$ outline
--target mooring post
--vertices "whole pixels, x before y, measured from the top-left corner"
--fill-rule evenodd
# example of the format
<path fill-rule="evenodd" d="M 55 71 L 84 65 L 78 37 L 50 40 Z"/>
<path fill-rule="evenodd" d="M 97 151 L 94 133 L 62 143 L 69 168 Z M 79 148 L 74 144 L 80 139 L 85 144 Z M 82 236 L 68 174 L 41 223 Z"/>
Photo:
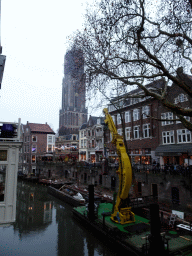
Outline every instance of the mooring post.
<path fill-rule="evenodd" d="M 161 229 L 161 224 L 159 216 L 159 205 L 157 204 L 151 204 L 150 207 L 150 221 L 151 233 L 149 237 L 150 248 L 149 249 L 149 255 L 156 255 L 158 251 L 159 256 L 160 255 L 164 255 L 161 253 L 164 253 L 165 256 L 165 253 L 164 242 L 162 236 L 160 235 Z"/>
<path fill-rule="evenodd" d="M 89 185 L 89 197 L 88 210 L 88 214 L 89 220 L 94 220 L 95 217 L 94 212 L 94 185 Z"/>

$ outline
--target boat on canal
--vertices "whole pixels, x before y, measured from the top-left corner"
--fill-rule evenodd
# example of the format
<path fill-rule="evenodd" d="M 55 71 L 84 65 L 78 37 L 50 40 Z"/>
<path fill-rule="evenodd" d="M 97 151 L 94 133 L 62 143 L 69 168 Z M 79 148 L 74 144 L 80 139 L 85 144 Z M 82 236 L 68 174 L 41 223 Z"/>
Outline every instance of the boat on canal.
<path fill-rule="evenodd" d="M 47 192 L 57 198 L 73 206 L 76 206 L 85 205 L 86 200 L 84 198 L 80 192 L 76 190 L 75 190 L 69 185 L 64 185 L 59 188 L 59 189 L 52 186 L 50 186 L 47 188 Z"/>

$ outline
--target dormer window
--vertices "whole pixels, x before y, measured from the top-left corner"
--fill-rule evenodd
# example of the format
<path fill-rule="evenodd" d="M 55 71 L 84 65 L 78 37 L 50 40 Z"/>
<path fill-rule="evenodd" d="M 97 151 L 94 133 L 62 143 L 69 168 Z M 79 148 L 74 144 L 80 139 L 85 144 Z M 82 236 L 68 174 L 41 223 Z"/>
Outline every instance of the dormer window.
<path fill-rule="evenodd" d="M 174 103 L 177 104 L 183 102 L 188 101 L 188 99 L 187 95 L 186 95 L 182 93 L 183 94 L 179 94 L 174 100 Z"/>

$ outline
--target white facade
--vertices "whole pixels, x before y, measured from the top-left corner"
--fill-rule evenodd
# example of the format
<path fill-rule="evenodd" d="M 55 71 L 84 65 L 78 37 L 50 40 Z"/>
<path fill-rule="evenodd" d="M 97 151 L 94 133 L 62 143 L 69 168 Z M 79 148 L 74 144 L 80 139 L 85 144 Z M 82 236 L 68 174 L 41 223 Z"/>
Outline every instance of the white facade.
<path fill-rule="evenodd" d="M 21 147 L 20 136 L 20 119 L 18 123 L 19 124 L 13 123 L 5 123 L 13 126 L 16 130 L 17 128 L 16 135 L 12 136 L 7 137 L 3 137 L 2 133 L 1 131 L 0 138 L 0 224 L 5 224 L 10 223 L 15 221 L 16 215 L 16 200 L 17 178 L 18 171 L 19 153 L 19 148 Z M 2 125 L 0 130 L 2 131 Z"/>
<path fill-rule="evenodd" d="M 47 152 L 53 152 L 55 149 L 55 135 L 51 134 L 47 134 Z"/>
<path fill-rule="evenodd" d="M 79 161 L 86 161 L 88 156 L 87 151 L 87 142 L 86 129 L 83 129 L 79 130 Z"/>

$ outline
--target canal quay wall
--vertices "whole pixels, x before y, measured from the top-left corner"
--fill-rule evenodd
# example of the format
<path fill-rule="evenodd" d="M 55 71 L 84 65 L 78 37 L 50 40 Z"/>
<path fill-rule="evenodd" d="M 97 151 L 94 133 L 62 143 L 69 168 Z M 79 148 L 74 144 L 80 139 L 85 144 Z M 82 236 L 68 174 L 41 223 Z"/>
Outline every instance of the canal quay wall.
<path fill-rule="evenodd" d="M 176 210 L 186 212 L 190 215 L 192 215 L 192 175 L 189 173 L 179 174 L 175 174 L 168 172 L 156 171 L 142 170 L 137 171 L 133 171 L 133 176 L 132 185 L 130 191 L 130 197 L 135 198 L 143 198 L 151 196 L 159 202 L 161 208 L 167 210 Z M 116 173 L 117 167 L 112 165 L 106 173 L 104 171 L 101 165 L 78 166 L 78 165 L 53 165 L 45 165 L 41 167 L 40 177 L 43 177 L 53 179 L 62 179 L 74 182 L 78 185 L 85 186 L 92 184 L 96 186 L 98 190 L 104 190 L 106 194 L 113 195 L 113 193 L 118 191 L 119 183 L 118 174 Z"/>

